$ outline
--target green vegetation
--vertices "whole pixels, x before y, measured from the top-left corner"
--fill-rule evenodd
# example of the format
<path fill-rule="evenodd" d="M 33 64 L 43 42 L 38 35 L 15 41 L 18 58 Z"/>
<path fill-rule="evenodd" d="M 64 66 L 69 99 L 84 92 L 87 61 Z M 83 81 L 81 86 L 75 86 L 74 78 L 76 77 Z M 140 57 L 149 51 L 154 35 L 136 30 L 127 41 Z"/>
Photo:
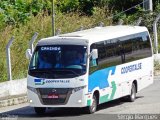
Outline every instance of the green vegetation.
<path fill-rule="evenodd" d="M 160 71 L 160 63 L 158 61 L 154 61 L 154 70 Z"/>
<path fill-rule="evenodd" d="M 12 67 L 12 71 L 13 79 L 17 79 L 21 78 L 26 77 L 27 73 L 28 60 L 26 59 L 25 54 L 26 49 L 29 47 L 29 41 L 35 32 L 39 32 L 38 39 L 38 40 L 45 37 L 51 36 L 51 18 L 50 16 L 46 14 L 45 17 L 43 14 L 45 13 L 41 13 L 36 16 L 37 17 L 32 17 L 32 19 L 25 24 L 20 24 L 18 28 L 17 28 L 13 26 L 6 26 L 2 32 L 0 32 L 0 46 L 1 44 L 0 51 L 0 56 L 1 54 L 0 61 L 0 70 L 1 68 L 0 75 L 0 81 L 5 81 L 7 78 L 6 58 L 5 46 L 13 34 L 14 37 L 15 35 L 15 41 L 14 41 L 12 46 L 11 47 L 11 55 Z M 106 14 L 102 11 L 104 10 L 99 10 L 91 17 L 85 16 L 81 16 L 80 17 L 78 13 L 58 14 L 56 17 L 56 28 L 62 29 L 61 30 L 61 32 L 64 33 L 74 31 L 80 28 L 81 24 L 82 25 L 86 28 L 90 28 L 93 26 L 98 25 L 99 21 L 99 20 L 104 22 L 107 25 L 111 24 L 112 21 L 104 21 L 107 13 Z M 98 18 L 97 14 L 99 14 Z"/>
<path fill-rule="evenodd" d="M 52 31 L 51 26 L 51 0 L 0 0 L 0 82 L 7 80 L 6 55 L 5 47 L 11 37 L 11 36 L 15 36 L 15 40 L 11 47 L 11 51 L 12 73 L 13 79 L 17 79 L 26 77 L 27 73 L 28 61 L 25 56 L 25 52 L 28 47 L 29 42 L 35 31 L 39 33 L 37 41 L 38 40 L 45 37 L 51 36 Z M 55 4 L 56 16 L 56 29 L 61 29 L 61 33 L 76 31 L 78 29 L 82 26 L 86 29 L 96 26 L 102 21 L 105 25 L 117 24 L 118 19 L 123 19 L 125 24 L 133 24 L 139 17 L 143 17 L 142 25 L 147 26 L 152 33 L 152 24 L 155 17 L 160 11 L 160 4 L 157 4 L 158 0 L 154 1 L 155 6 L 155 10 L 153 14 L 151 14 L 142 10 L 142 6 L 139 6 L 130 11 L 126 13 L 118 14 L 118 16 L 112 17 L 112 14 L 116 14 L 126 9 L 143 1 L 143 0 L 138 1 L 136 0 L 124 0 L 122 1 L 118 0 L 54 0 Z"/>

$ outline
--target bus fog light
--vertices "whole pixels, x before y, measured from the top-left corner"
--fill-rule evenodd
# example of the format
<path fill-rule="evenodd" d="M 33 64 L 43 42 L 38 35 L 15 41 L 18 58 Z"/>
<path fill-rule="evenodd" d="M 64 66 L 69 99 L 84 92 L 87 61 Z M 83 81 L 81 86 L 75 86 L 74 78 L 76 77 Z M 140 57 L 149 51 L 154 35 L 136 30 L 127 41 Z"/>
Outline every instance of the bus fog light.
<path fill-rule="evenodd" d="M 82 101 L 83 100 L 78 100 L 78 103 L 81 103 Z"/>
<path fill-rule="evenodd" d="M 30 100 L 29 99 L 29 103 L 32 103 L 34 101 Z"/>

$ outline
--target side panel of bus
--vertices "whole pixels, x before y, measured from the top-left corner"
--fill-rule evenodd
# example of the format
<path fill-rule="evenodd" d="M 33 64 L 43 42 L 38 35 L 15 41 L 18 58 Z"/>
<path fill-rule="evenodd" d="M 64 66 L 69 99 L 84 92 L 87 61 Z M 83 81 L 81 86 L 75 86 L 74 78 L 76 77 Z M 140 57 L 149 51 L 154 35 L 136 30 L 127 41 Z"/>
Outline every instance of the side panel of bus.
<path fill-rule="evenodd" d="M 136 82 L 136 87 L 137 91 L 141 90 L 149 85 L 153 82 L 153 65 L 152 48 L 149 35 L 148 36 L 148 32 L 144 32 L 136 34 L 110 40 L 107 40 L 100 42 L 95 43 L 91 45 L 91 49 L 98 49 L 98 58 L 96 61 L 98 66 L 94 66 L 90 65 L 90 72 L 88 84 L 88 92 L 90 93 L 94 93 L 94 91 L 98 90 L 100 94 L 99 99 L 99 103 L 103 103 L 124 96 L 129 95 L 133 81 Z M 92 59 L 90 59 L 90 63 L 92 63 Z"/>

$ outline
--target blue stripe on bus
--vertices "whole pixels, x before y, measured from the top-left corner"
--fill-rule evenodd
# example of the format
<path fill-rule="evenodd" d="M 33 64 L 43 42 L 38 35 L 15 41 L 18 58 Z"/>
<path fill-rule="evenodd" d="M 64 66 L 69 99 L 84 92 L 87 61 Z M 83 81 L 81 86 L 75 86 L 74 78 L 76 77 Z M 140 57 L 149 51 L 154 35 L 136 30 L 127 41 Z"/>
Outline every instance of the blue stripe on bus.
<path fill-rule="evenodd" d="M 96 71 L 89 76 L 88 87 L 88 92 L 92 92 L 93 89 L 97 87 L 99 87 L 99 89 L 103 89 L 104 88 L 109 87 L 108 76 L 109 78 L 109 72 L 112 71 L 111 74 L 112 75 L 116 74 L 115 73 L 116 67 L 114 66 L 112 67 L 111 67 L 103 69 Z"/>

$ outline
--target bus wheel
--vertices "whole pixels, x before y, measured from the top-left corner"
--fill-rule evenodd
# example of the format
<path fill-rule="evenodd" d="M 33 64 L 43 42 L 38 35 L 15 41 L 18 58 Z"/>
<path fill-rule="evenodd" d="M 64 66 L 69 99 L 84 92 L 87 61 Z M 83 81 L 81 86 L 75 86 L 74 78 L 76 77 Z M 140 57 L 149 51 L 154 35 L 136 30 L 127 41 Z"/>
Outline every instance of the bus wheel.
<path fill-rule="evenodd" d="M 128 101 L 130 102 L 134 102 L 136 98 L 136 88 L 134 83 L 133 82 L 130 95 L 128 97 Z"/>
<path fill-rule="evenodd" d="M 34 107 L 34 109 L 36 113 L 36 114 L 41 115 L 42 115 L 46 112 L 46 108 L 44 107 Z"/>
<path fill-rule="evenodd" d="M 92 113 L 96 112 L 97 108 L 97 99 L 95 95 L 93 95 L 92 104 L 91 105 L 87 107 L 87 112 L 88 114 L 92 114 Z"/>

